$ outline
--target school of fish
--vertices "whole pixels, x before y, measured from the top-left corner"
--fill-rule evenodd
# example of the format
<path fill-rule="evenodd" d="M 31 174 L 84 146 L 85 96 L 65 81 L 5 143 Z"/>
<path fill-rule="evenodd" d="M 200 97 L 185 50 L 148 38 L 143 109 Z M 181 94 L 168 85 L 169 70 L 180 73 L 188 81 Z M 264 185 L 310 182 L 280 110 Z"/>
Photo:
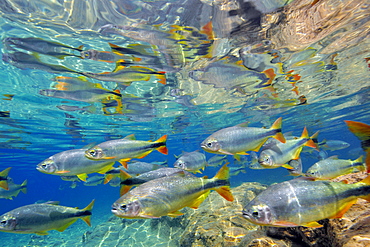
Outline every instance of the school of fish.
<path fill-rule="evenodd" d="M 269 128 L 251 127 L 248 122 L 223 128 L 215 132 L 199 143 L 199 149 L 216 155 L 207 160 L 206 155 L 200 151 L 184 152 L 176 157 L 176 161 L 170 168 L 163 164 L 145 163 L 132 159 L 142 159 L 154 151 L 168 156 L 167 139 L 172 137 L 165 134 L 154 141 L 137 140 L 133 133 L 123 138 L 105 141 L 93 146 L 66 150 L 46 158 L 35 167 L 39 172 L 49 175 L 55 175 L 66 181 L 72 182 L 71 188 L 76 187 L 82 180 L 85 186 L 95 186 L 102 183 L 121 188 L 116 200 L 112 200 L 112 213 L 118 217 L 132 219 L 151 219 L 165 216 L 176 217 L 184 214 L 180 211 L 186 207 L 197 209 L 213 190 L 227 201 L 234 201 L 230 186 L 230 177 L 245 171 L 247 167 L 253 169 L 274 169 L 285 168 L 290 174 L 298 177 L 294 179 L 272 185 L 243 207 L 242 212 L 235 212 L 254 224 L 278 227 L 293 227 L 297 226 L 322 227 L 317 221 L 328 218 L 340 218 L 360 198 L 370 201 L 370 176 L 355 184 L 348 184 L 328 181 L 336 177 L 355 172 L 370 172 L 370 126 L 364 123 L 352 121 L 345 121 L 349 129 L 360 141 L 365 154 L 365 164 L 362 155 L 354 160 L 346 160 L 335 157 L 326 157 L 311 166 L 306 172 L 302 171 L 301 152 L 316 152 L 321 150 L 340 149 L 348 146 L 340 140 L 325 140 L 318 142 L 319 131 L 309 136 L 307 128 L 303 129 L 300 137 L 284 135 L 282 125 L 283 120 L 281 116 L 275 120 Z M 130 45 L 123 47 L 109 43 L 110 51 L 84 50 L 83 44 L 77 48 L 59 43 L 31 37 L 25 38 L 6 38 L 2 41 L 6 49 L 11 52 L 3 54 L 3 61 L 21 69 L 35 69 L 57 74 L 68 73 L 77 77 L 56 76 L 51 89 L 43 89 L 38 92 L 42 96 L 74 100 L 88 103 L 101 102 L 105 114 L 123 114 L 125 100 L 133 100 L 135 96 L 120 92 L 136 81 L 155 81 L 166 86 L 167 81 L 166 72 L 177 71 L 179 66 L 188 65 L 196 59 L 207 58 L 214 52 L 211 27 L 211 22 L 198 30 L 192 28 L 173 25 L 168 33 L 152 32 L 165 42 L 176 41 L 165 45 L 186 54 L 190 52 L 182 41 L 191 32 L 198 33 L 201 41 L 195 57 L 177 61 L 175 56 L 170 60 L 173 66 L 156 68 L 157 58 L 154 53 L 148 52 L 157 44 L 145 45 Z M 32 233 L 45 236 L 49 230 L 63 231 L 80 218 L 90 226 L 90 219 L 95 199 L 83 209 L 61 206 L 56 201 L 22 206 L 0 216 L 0 231 L 15 233 Z M 70 57 L 116 64 L 112 71 L 102 72 L 77 71 L 61 65 L 47 63 L 42 60 L 43 55 L 60 59 Z M 232 65 L 238 69 L 251 69 L 263 81 L 255 86 L 273 91 L 272 82 L 276 75 L 272 68 L 266 68 L 265 64 L 256 62 L 247 51 L 240 51 L 242 60 Z M 11 167 L 0 172 L 0 198 L 12 199 L 22 192 L 27 193 L 27 179 L 21 184 L 15 184 L 9 175 Z M 213 178 L 196 176 L 209 167 L 221 166 Z M 111 90 L 88 79 L 118 83 L 120 89 Z M 284 76 L 291 78 L 293 84 L 299 80 L 299 75 L 284 72 Z M 106 26 L 105 31 L 123 32 L 124 27 L 114 27 Z M 248 167 L 244 158 L 250 154 L 253 158 Z M 303 94 L 295 105 L 307 103 Z M 222 64 L 232 57 L 227 57 L 216 61 Z M 206 78 L 206 75 L 194 73 L 194 77 Z M 228 166 L 232 157 L 235 159 L 234 166 Z M 294 91 L 298 94 L 298 89 L 295 85 Z M 203 53 L 204 46 L 208 52 Z M 305 151 L 306 146 L 312 150 Z M 157 52 L 162 50 L 156 46 Z"/>

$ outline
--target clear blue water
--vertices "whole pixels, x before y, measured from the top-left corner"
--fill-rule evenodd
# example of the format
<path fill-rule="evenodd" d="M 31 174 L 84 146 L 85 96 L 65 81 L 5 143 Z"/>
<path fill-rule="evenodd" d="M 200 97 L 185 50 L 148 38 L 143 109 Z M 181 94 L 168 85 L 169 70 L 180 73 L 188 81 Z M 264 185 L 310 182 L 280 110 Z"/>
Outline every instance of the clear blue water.
<path fill-rule="evenodd" d="M 134 134 L 140 140 L 155 140 L 164 134 L 168 135 L 167 147 L 170 153 L 166 156 L 155 151 L 142 160 L 148 162 L 168 160 L 169 167 L 176 161 L 174 155 L 199 150 L 201 141 L 217 130 L 247 121 L 254 127 L 269 127 L 279 117 L 283 117 L 283 131 L 299 135 L 306 125 L 310 134 L 320 130 L 319 140 L 341 140 L 349 143 L 350 147 L 342 150 L 328 151 L 328 156 L 337 155 L 343 159 L 354 159 L 362 154 L 359 141 L 347 128 L 343 120 L 351 120 L 370 123 L 370 69 L 366 59 L 370 57 L 369 40 L 365 31 L 353 40 L 343 40 L 344 34 L 350 35 L 364 27 L 369 22 L 359 6 L 356 11 L 357 20 L 346 20 L 328 29 L 327 34 L 320 38 L 310 40 L 298 47 L 289 46 L 291 37 L 286 36 L 287 44 L 282 44 L 271 38 L 272 47 L 280 52 L 280 63 L 265 63 L 274 69 L 276 76 L 273 83 L 276 96 L 269 90 L 255 85 L 261 73 L 251 69 L 241 68 L 232 59 L 240 60 L 236 50 L 265 42 L 265 38 L 246 39 L 246 33 L 235 31 L 234 22 L 245 20 L 244 15 L 227 15 L 220 10 L 222 5 L 216 1 L 167 1 L 132 1 L 133 6 L 140 6 L 135 11 L 127 6 L 116 9 L 112 1 L 76 1 L 73 7 L 69 1 L 16 1 L 6 0 L 0 7 L 0 29 L 1 39 L 12 37 L 36 37 L 77 47 L 83 43 L 85 49 L 110 51 L 109 42 L 122 46 L 133 44 L 152 44 L 160 41 L 161 37 L 151 36 L 150 42 L 141 40 L 138 36 L 130 37 L 115 33 L 97 32 L 105 25 L 110 24 L 139 26 L 144 34 L 155 30 L 154 25 L 161 25 L 161 32 L 168 33 L 168 25 L 190 26 L 199 29 L 212 19 L 214 34 L 220 43 L 212 54 L 213 59 L 193 56 L 185 63 L 172 65 L 162 56 L 157 65 L 173 66 L 166 74 L 167 85 L 158 84 L 155 80 L 133 82 L 126 90 L 118 83 L 88 79 L 110 90 L 119 89 L 137 98 L 126 98 L 123 103 L 127 110 L 124 114 L 104 114 L 102 101 L 88 103 L 74 100 L 48 97 L 39 94 L 40 90 L 53 88 L 55 76 L 76 76 L 69 73 L 52 73 L 37 69 L 20 69 L 4 61 L 0 62 L 0 111 L 4 113 L 0 117 L 0 170 L 11 167 L 10 175 L 18 185 L 27 178 L 28 182 L 28 194 L 20 193 L 14 200 L 0 199 L 0 214 L 21 206 L 39 201 L 60 201 L 61 205 L 83 208 L 92 200 L 96 198 L 91 225 L 95 226 L 109 219 L 111 205 L 119 196 L 118 188 L 105 185 L 90 187 L 80 185 L 73 189 L 69 187 L 70 182 L 63 181 L 57 176 L 42 174 L 35 169 L 37 164 L 56 153 Z M 237 186 L 244 182 L 259 182 L 265 184 L 284 181 L 291 178 L 284 168 L 267 170 L 248 170 L 231 178 L 231 186 Z M 70 57 L 63 59 L 42 55 L 42 62 L 62 65 L 78 71 L 99 73 L 114 70 L 114 64 Z M 0 237 L 25 247 L 31 235 L 0 233 Z M 266 1 L 272 3 L 272 8 L 262 7 L 259 16 L 274 15 L 282 5 L 280 1 Z M 318 160 L 317 156 L 302 152 L 303 171 Z M 292 92 L 294 85 L 285 77 L 291 69 L 302 78 L 296 83 L 299 93 Z M 179 54 L 166 42 L 159 51 L 175 58 Z M 203 174 L 212 177 L 219 168 L 208 167 Z M 75 223 L 82 234 L 89 229 L 82 221 Z M 195 4 L 200 8 L 194 15 L 185 8 Z M 190 35 L 186 40 L 191 48 L 196 39 Z M 0 43 L 2 54 L 13 52 Z M 307 104 L 299 104 L 300 95 L 307 97 Z M 257 53 L 267 59 L 271 58 L 265 52 Z M 144 7 L 138 3 L 151 5 L 154 9 Z M 71 234 L 73 230 L 67 229 L 64 234 Z M 228 157 L 232 167 L 234 162 L 232 157 Z M 172 90 L 179 90 L 177 95 L 173 95 Z M 60 234 L 51 230 L 51 236 Z M 209 159 L 214 154 L 205 153 Z M 352 22 L 359 24 L 349 27 Z M 329 69 L 335 65 L 337 69 Z M 280 67 L 284 72 L 278 72 Z"/>

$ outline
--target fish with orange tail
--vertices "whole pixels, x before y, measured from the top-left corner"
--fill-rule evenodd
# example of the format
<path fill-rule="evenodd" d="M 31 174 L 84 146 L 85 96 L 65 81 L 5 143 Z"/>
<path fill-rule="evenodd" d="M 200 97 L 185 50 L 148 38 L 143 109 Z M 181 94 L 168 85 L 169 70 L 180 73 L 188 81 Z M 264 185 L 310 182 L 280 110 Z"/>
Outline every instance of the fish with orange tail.
<path fill-rule="evenodd" d="M 367 169 L 367 173 L 370 173 L 370 125 L 368 125 L 364 123 L 354 121 L 346 120 L 345 121 L 350 131 L 361 141 L 361 145 L 363 149 L 366 153 L 366 157 L 365 161 Z"/>

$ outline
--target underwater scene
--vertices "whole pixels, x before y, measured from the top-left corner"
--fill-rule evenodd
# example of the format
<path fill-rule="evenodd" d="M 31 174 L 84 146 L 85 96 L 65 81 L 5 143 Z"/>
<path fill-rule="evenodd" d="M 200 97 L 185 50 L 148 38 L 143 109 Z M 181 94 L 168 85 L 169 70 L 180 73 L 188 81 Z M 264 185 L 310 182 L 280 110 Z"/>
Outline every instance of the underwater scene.
<path fill-rule="evenodd" d="M 1 63 L 0 84 L 0 246 L 151 246 L 208 246 L 370 246 L 370 152 L 370 29 L 369 0 L 46 0 L 1 0 L 0 5 Z"/>

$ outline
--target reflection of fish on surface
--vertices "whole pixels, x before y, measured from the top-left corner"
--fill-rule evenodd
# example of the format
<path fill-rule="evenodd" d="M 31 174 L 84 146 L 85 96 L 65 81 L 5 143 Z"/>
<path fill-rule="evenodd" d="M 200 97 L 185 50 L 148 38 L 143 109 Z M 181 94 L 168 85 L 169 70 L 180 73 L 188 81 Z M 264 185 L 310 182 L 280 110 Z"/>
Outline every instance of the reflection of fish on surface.
<path fill-rule="evenodd" d="M 165 85 L 166 83 L 166 77 L 164 71 L 158 71 L 147 67 L 139 66 L 125 66 L 118 62 L 115 69 L 111 72 L 96 73 L 86 72 L 82 72 L 80 73 L 90 78 L 91 78 L 103 81 L 108 81 L 120 83 L 124 85 L 128 86 L 134 81 L 149 81 L 153 75 L 158 79 L 158 82 Z"/>
<path fill-rule="evenodd" d="M 175 158 L 177 158 L 177 159 L 173 165 L 174 167 L 178 168 L 194 173 L 203 173 L 199 170 L 204 170 L 207 165 L 208 165 L 204 154 L 199 152 L 200 151 L 195 151 L 191 152 L 185 152 L 179 156 Z"/>
<path fill-rule="evenodd" d="M 92 160 L 85 157 L 85 153 L 86 149 L 72 149 L 55 154 L 38 164 L 36 168 L 39 171 L 43 173 L 61 176 L 68 176 L 75 175 L 83 181 L 86 181 L 87 177 L 87 174 L 94 173 L 99 173 L 103 174 L 111 169 L 115 162 L 111 160 Z"/>
<path fill-rule="evenodd" d="M 158 218 L 162 216 L 168 216 L 175 217 L 183 214 L 179 210 L 185 207 L 190 207 L 196 209 L 207 197 L 211 190 L 215 190 L 228 201 L 233 201 L 233 196 L 230 192 L 228 167 L 223 166 L 213 179 L 209 179 L 192 176 L 180 175 L 163 177 L 146 182 L 131 190 L 116 201 L 112 206 L 112 211 L 116 216 L 124 218 Z"/>
<path fill-rule="evenodd" d="M 127 169 L 127 162 L 133 158 L 142 158 L 146 156 L 150 153 L 155 149 L 163 154 L 167 154 L 168 152 L 166 145 L 167 135 L 165 135 L 153 142 L 151 141 L 146 141 L 136 140 L 135 135 L 133 134 L 122 139 L 112 140 L 101 143 L 93 147 L 88 149 L 85 153 L 86 157 L 93 160 L 114 161 L 119 161 Z"/>
<path fill-rule="evenodd" d="M 140 174 L 136 176 L 132 176 L 125 171 L 124 170 L 120 170 L 120 196 L 121 196 L 127 193 L 133 186 L 137 186 L 146 182 L 159 178 L 169 176 L 179 175 L 182 176 L 186 175 L 187 176 L 193 176 L 192 174 L 179 168 L 164 167 L 166 168 L 159 168 L 159 169 Z"/>
<path fill-rule="evenodd" d="M 245 151 L 258 151 L 260 148 L 269 137 L 272 137 L 282 142 L 285 142 L 285 139 L 281 131 L 282 118 L 278 118 L 274 123 L 271 128 L 268 129 L 252 127 L 247 127 L 247 123 L 243 123 L 232 127 L 225 128 L 215 132 L 210 136 L 205 139 L 201 144 L 201 146 L 205 151 L 213 153 L 234 155 L 238 159 L 239 159 L 238 155 L 246 155 Z"/>
<path fill-rule="evenodd" d="M 6 190 L 2 188 L 0 188 L 0 198 L 9 199 L 11 200 L 18 195 L 21 190 L 23 193 L 27 193 L 27 180 L 26 180 L 21 184 L 19 185 L 14 183 L 10 181 L 8 181 L 8 190 Z"/>
<path fill-rule="evenodd" d="M 347 125 L 350 131 L 361 141 L 361 145 L 362 149 L 366 152 L 366 156 L 365 161 L 367 169 L 367 173 L 369 173 L 370 171 L 370 125 L 360 122 L 345 120 L 345 122 Z"/>
<path fill-rule="evenodd" d="M 355 160 L 348 160 L 340 159 L 339 160 L 337 156 L 333 156 L 328 158 L 321 160 L 317 162 L 308 169 L 305 174 L 306 176 L 311 177 L 322 180 L 329 180 L 337 177 L 343 175 L 355 172 L 361 171 L 365 171 L 367 169 L 363 163 L 363 156 L 361 156 Z"/>
<path fill-rule="evenodd" d="M 77 48 L 65 45 L 61 43 L 57 42 L 44 40 L 40 38 L 31 37 L 25 38 L 14 38 L 16 37 L 10 38 L 4 38 L 3 43 L 7 49 L 13 50 L 13 47 L 21 49 L 32 52 L 40 53 L 62 59 L 67 56 L 72 56 L 81 57 L 69 51 L 74 51 L 81 52 L 84 45 L 81 45 Z"/>
<path fill-rule="evenodd" d="M 293 227 L 297 226 L 316 227 L 323 227 L 317 221 L 328 218 L 341 218 L 346 211 L 360 198 L 370 201 L 370 176 L 365 179 L 355 184 L 348 184 L 341 182 L 332 182 L 319 180 L 315 181 L 305 178 L 299 178 L 272 185 L 258 195 L 250 202 L 245 206 L 242 212 L 244 217 L 249 221 L 255 224 L 278 227 Z"/>
<path fill-rule="evenodd" d="M 91 227 L 90 218 L 92 214 L 91 211 L 94 204 L 94 199 L 88 206 L 83 209 L 61 206 L 53 204 L 53 202 L 49 203 L 32 204 L 20 207 L 10 211 L 0 216 L 0 219 L 2 223 L 0 227 L 0 231 L 15 233 L 21 233 L 26 234 L 35 233 L 39 235 L 47 235 L 49 230 L 56 230 L 62 232 L 80 218 L 87 223 Z"/>
<path fill-rule="evenodd" d="M 297 169 L 297 167 L 293 167 L 287 163 L 293 160 L 298 160 L 303 146 L 308 146 L 313 148 L 317 148 L 317 144 L 311 139 L 317 138 L 318 132 L 313 135 L 309 137 L 306 127 L 305 127 L 300 138 L 289 139 L 284 143 L 272 142 L 271 145 L 266 145 L 265 149 L 261 151 L 258 161 L 261 166 L 267 169 L 271 169 L 279 167 L 283 167 L 289 169 Z"/>
<path fill-rule="evenodd" d="M 68 68 L 64 66 L 51 64 L 47 63 L 41 61 L 38 55 L 39 54 L 29 54 L 21 52 L 16 52 L 12 53 L 4 53 L 2 57 L 2 60 L 18 68 L 23 69 L 36 69 L 41 70 L 52 73 L 63 73 L 67 72 L 68 73 L 81 74 L 81 73 L 74 70 Z"/>
<path fill-rule="evenodd" d="M 0 188 L 2 188 L 6 190 L 10 189 L 8 187 L 8 180 L 9 182 L 8 174 L 11 168 L 12 167 L 9 167 L 0 172 Z"/>

